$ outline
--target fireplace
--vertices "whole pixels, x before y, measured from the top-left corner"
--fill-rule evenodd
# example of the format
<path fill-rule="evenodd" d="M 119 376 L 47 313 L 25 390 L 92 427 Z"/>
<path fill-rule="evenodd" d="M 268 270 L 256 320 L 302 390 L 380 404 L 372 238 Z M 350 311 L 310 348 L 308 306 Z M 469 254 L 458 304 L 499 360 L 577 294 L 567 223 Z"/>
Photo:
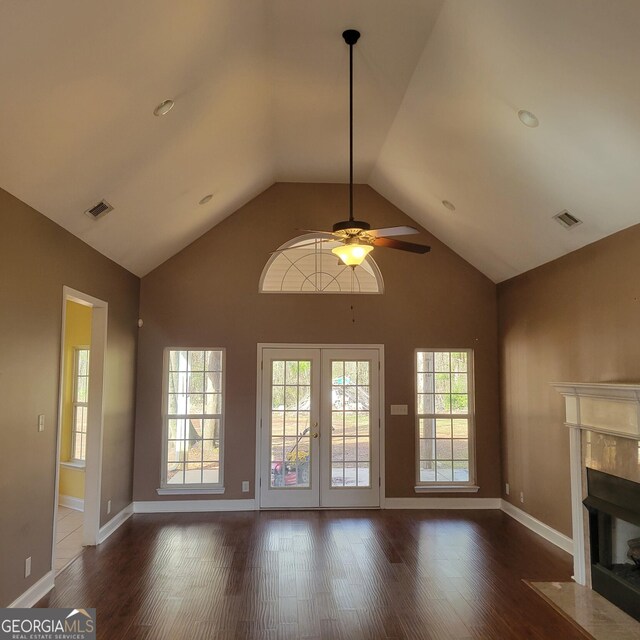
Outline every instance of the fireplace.
<path fill-rule="evenodd" d="M 569 431 L 572 526 L 572 536 L 574 563 L 574 581 L 581 585 L 592 587 L 591 542 L 589 535 L 589 512 L 582 501 L 587 495 L 587 469 L 592 469 L 640 484 L 640 384 L 567 382 L 551 384 L 565 399 L 565 425 Z"/>
<path fill-rule="evenodd" d="M 640 621 L 640 484 L 587 467 L 587 497 L 583 502 L 589 513 L 589 533 L 592 588 L 632 616 Z"/>

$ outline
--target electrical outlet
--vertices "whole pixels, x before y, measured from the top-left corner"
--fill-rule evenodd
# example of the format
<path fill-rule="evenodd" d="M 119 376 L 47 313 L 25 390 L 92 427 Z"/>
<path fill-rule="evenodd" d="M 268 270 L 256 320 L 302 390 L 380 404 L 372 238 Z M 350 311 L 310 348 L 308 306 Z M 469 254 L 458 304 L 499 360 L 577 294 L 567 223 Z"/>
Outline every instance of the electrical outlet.
<path fill-rule="evenodd" d="M 520 495 L 520 502 L 523 503 L 524 503 L 525 499 L 524 501 L 524 494 L 521 490 Z"/>
<path fill-rule="evenodd" d="M 243 481 L 242 484 L 242 492 L 249 492 L 250 488 L 250 484 L 249 481 Z"/>
<path fill-rule="evenodd" d="M 32 558 L 28 556 L 25 560 L 25 578 L 29 577 L 31 573 L 31 562 Z"/>
<path fill-rule="evenodd" d="M 505 494 L 508 496 L 510 494 L 510 490 L 509 483 L 505 483 Z"/>
<path fill-rule="evenodd" d="M 111 500 L 108 500 L 107 503 L 107 514 L 110 514 L 111 512 L 112 504 Z"/>
<path fill-rule="evenodd" d="M 38 417 L 38 432 L 43 432 L 45 427 L 45 415 L 43 414 L 39 414 Z"/>

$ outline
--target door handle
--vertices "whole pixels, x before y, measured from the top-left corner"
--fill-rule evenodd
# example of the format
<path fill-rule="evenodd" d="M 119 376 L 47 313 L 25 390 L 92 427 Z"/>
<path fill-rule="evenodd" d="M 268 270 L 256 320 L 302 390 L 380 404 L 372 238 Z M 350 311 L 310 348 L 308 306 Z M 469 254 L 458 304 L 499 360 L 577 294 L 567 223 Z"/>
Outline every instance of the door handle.
<path fill-rule="evenodd" d="M 313 434 L 313 438 L 316 439 L 319 437 L 319 433 L 318 432 L 314 432 Z"/>

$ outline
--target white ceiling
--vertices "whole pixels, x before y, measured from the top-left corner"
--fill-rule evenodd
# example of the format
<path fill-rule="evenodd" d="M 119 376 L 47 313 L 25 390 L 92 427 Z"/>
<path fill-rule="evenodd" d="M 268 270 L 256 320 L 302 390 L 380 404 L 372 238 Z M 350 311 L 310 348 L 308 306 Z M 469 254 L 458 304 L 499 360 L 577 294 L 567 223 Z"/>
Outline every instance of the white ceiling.
<path fill-rule="evenodd" d="M 356 181 L 367 182 L 495 281 L 503 280 L 640 221 L 640 117 L 640 3 L 635 0 L 402 0 L 145 0 L 77 1 L 1 0 L 0 9 L 0 185 L 134 273 L 144 275 L 275 181 L 344 182 L 347 177 L 347 48 L 339 35 L 344 28 L 357 27 L 364 35 L 355 50 Z M 105 197 L 116 209 L 98 222 L 81 212 Z M 585 223 L 568 232 L 551 218 L 565 208 Z M 538 129 L 525 128 L 516 117 L 518 109 L 529 109 L 541 119 Z M 153 108 L 166 97 L 175 99 L 176 106 L 164 119 L 152 116 Z M 454 213 L 441 206 L 443 198 L 457 205 Z M 215 194 L 207 205 L 197 203 L 207 193 Z"/>

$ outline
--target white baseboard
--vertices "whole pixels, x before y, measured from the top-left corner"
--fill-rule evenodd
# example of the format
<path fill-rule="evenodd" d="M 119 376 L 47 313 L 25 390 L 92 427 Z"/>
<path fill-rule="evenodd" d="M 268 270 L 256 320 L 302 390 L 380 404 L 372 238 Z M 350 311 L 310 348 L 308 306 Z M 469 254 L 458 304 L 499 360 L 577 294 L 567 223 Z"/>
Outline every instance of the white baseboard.
<path fill-rule="evenodd" d="M 164 501 L 137 501 L 133 503 L 135 513 L 174 513 L 230 511 L 255 511 L 257 507 L 255 499 L 248 499 L 246 500 L 186 500 Z"/>
<path fill-rule="evenodd" d="M 128 518 L 132 516 L 134 512 L 133 503 L 131 503 L 117 514 L 103 526 L 99 529 L 98 535 L 97 544 L 101 544 L 121 526 Z"/>
<path fill-rule="evenodd" d="M 501 509 L 501 502 L 500 498 L 466 498 L 406 497 L 404 498 L 385 498 L 382 507 L 384 509 L 466 509 Z"/>
<path fill-rule="evenodd" d="M 500 509 L 531 530 L 568 553 L 573 554 L 573 540 L 500 498 L 466 498 L 406 497 L 404 498 L 386 498 L 381 508 L 386 509 L 438 509 L 445 510 Z M 133 513 L 178 513 L 201 512 L 248 511 L 258 509 L 255 498 L 245 500 L 192 500 L 170 501 L 137 501 L 133 503 Z M 125 510 L 101 529 L 99 542 L 103 541 L 102 532 L 123 514 L 126 510 Z M 108 535 L 130 516 L 130 512 L 112 528 Z"/>
<path fill-rule="evenodd" d="M 54 586 L 55 571 L 50 571 L 35 583 L 13 602 L 9 604 L 9 608 L 31 608 L 52 589 Z"/>
<path fill-rule="evenodd" d="M 504 512 L 529 529 L 573 556 L 573 540 L 565 535 L 554 529 L 515 506 L 505 500 L 501 500 L 502 504 L 501 507 Z"/>
<path fill-rule="evenodd" d="M 78 511 L 83 512 L 84 510 L 84 499 L 83 499 L 61 494 L 58 500 L 59 505 Z"/>

